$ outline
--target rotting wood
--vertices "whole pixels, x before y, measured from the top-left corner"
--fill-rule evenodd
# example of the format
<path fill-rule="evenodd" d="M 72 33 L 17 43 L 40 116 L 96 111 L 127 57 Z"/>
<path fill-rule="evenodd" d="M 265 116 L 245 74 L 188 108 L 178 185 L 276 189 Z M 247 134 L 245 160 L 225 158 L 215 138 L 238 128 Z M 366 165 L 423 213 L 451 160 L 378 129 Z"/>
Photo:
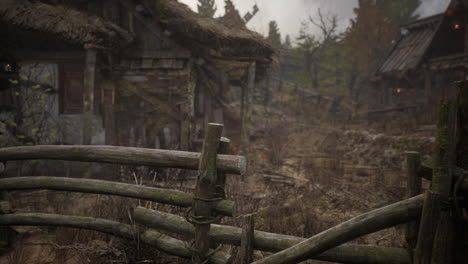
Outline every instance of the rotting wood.
<path fill-rule="evenodd" d="M 57 226 L 92 230 L 132 240 L 135 238 L 135 229 L 130 225 L 104 219 L 76 216 L 68 216 L 52 214 L 30 213 L 22 213 L 20 214 L 9 214 L 0 216 L 0 225 L 33 226 Z M 185 242 L 173 238 L 160 233 L 154 230 L 149 229 L 141 232 L 139 241 L 152 246 L 166 253 L 176 256 L 187 258 L 191 258 L 191 251 Z M 232 257 L 226 253 L 218 251 L 209 258 L 212 263 L 224 264 L 232 262 Z"/>
<path fill-rule="evenodd" d="M 183 207 L 188 207 L 192 206 L 194 196 L 180 191 L 171 190 L 138 185 L 99 180 L 56 177 L 34 176 L 30 177 L 5 178 L 0 179 L 0 190 L 20 190 L 43 189 L 102 194 L 115 195 L 151 201 Z M 235 206 L 234 202 L 226 200 L 222 200 L 212 204 L 213 208 L 217 213 L 228 216 L 233 216 L 235 213 Z"/>
<path fill-rule="evenodd" d="M 271 263 L 280 264 L 288 264 L 297 263 L 308 258 L 310 256 L 316 255 L 366 234 L 372 233 L 380 230 L 394 226 L 413 219 L 421 214 L 423 196 L 421 195 L 398 202 L 369 212 L 355 217 L 336 226 L 322 232 L 304 241 L 289 248 L 252 263 L 261 264 Z"/>
<path fill-rule="evenodd" d="M 194 222 L 195 227 L 194 240 L 194 253 L 192 259 L 192 261 L 196 264 L 204 263 L 211 243 L 208 234 L 210 230 L 210 223 L 213 219 L 212 208 L 212 202 L 216 197 L 217 172 L 216 165 L 216 158 L 223 127 L 221 124 L 209 123 L 207 127 L 201 155 L 199 163 L 199 174 L 197 178 L 196 190 L 195 194 L 196 198 L 193 204 L 193 216 L 190 216 Z"/>
<path fill-rule="evenodd" d="M 30 146 L 16 147 L 0 148 L 0 160 L 6 161 L 11 160 L 24 160 L 45 159 L 108 163 L 133 165 L 179 168 L 197 170 L 200 153 L 182 151 L 124 147 L 97 145 L 87 146 L 73 145 L 69 146 L 57 145 L 39 145 L 37 146 Z M 246 170 L 246 157 L 229 155 L 218 155 L 216 162 L 218 170 L 228 173 L 240 175 L 244 174 Z"/>
<path fill-rule="evenodd" d="M 421 178 L 418 176 L 417 171 L 421 164 L 421 160 L 420 153 L 410 151 L 406 153 L 407 175 L 407 189 L 406 198 L 414 197 L 415 196 L 421 194 L 422 185 Z M 417 220 L 411 222 L 407 224 L 406 229 L 406 234 L 405 234 L 407 245 L 411 252 L 415 249 L 417 241 L 419 226 L 419 221 Z"/>
<path fill-rule="evenodd" d="M 407 250 L 399 248 L 386 248 L 374 246 L 366 246 L 360 245 L 344 244 L 328 250 L 318 255 L 312 256 L 308 256 L 309 259 L 333 262 L 356 264 L 410 264 L 410 259 Z M 168 232 L 186 236 L 193 234 L 195 229 L 184 217 L 149 209 L 143 207 L 139 207 L 134 210 L 134 216 L 137 223 Z M 306 238 L 271 233 L 260 231 L 254 231 L 254 249 L 271 252 L 278 252 L 306 240 Z M 218 225 L 215 224 L 211 226 L 209 235 L 215 242 L 225 244 L 240 246 L 241 242 L 242 229 L 237 227 Z M 402 216 L 401 223 L 417 218 L 417 216 L 408 217 Z M 422 207 L 422 199 L 412 201 Z"/>
<path fill-rule="evenodd" d="M 250 214 L 248 215 L 244 215 L 242 220 L 243 220 L 242 226 L 241 241 L 240 255 L 242 264 L 248 264 L 252 262 L 253 260 L 253 254 L 254 246 L 253 248 L 254 240 L 254 219 L 255 215 L 254 214 Z"/>

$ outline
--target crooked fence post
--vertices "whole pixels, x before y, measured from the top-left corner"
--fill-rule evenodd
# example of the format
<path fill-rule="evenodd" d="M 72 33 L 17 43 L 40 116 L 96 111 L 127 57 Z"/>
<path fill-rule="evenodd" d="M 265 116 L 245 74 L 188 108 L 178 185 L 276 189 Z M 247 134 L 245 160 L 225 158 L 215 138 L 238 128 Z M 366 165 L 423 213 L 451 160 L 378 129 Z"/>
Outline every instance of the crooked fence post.
<path fill-rule="evenodd" d="M 421 179 L 418 175 L 418 170 L 421 164 L 421 160 L 420 153 L 411 151 L 406 152 L 407 176 L 407 189 L 406 198 L 410 198 L 419 195 L 421 192 Z M 413 254 L 413 250 L 415 249 L 417 241 L 419 226 L 419 220 L 407 223 L 405 237 L 412 256 Z"/>
<path fill-rule="evenodd" d="M 254 219 L 255 215 L 254 214 L 251 214 L 243 216 L 242 230 L 241 237 L 241 248 L 240 252 L 241 260 L 241 264 L 247 264 L 252 262 L 253 261 L 254 239 Z"/>
<path fill-rule="evenodd" d="M 199 174 L 197 178 L 196 191 L 194 199 L 193 210 L 192 214 L 188 216 L 191 221 L 195 226 L 194 251 L 196 252 L 193 254 L 192 261 L 196 264 L 200 264 L 204 262 L 209 251 L 210 243 L 209 233 L 210 229 L 210 224 L 216 221 L 212 212 L 212 203 L 218 199 L 223 199 L 220 197 L 216 197 L 217 171 L 216 162 L 218 149 L 222 131 L 224 126 L 220 124 L 209 123 L 207 127 L 206 133 L 202 149 L 202 153 L 199 162 Z"/>
<path fill-rule="evenodd" d="M 439 118 L 436 132 L 435 153 L 431 189 L 426 192 L 418 236 L 417 244 L 414 256 L 414 264 L 424 264 L 435 263 L 451 263 L 450 259 L 451 255 L 446 251 L 451 251 L 452 244 L 450 245 L 453 240 L 453 224 L 450 224 L 452 210 L 445 208 L 448 204 L 451 193 L 452 183 L 451 167 L 453 166 L 454 144 L 455 139 L 453 134 L 455 121 L 456 111 L 455 104 L 451 101 L 442 101 L 439 110 Z M 434 258 L 438 260 L 441 256 L 444 262 L 434 261 Z"/>

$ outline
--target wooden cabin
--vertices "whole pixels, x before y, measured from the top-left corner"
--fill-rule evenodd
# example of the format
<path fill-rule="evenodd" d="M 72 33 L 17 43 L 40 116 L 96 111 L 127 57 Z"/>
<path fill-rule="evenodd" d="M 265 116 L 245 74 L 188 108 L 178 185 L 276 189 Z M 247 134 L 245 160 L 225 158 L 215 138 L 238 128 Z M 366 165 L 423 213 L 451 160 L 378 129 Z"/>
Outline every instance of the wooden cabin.
<path fill-rule="evenodd" d="M 372 102 L 369 116 L 378 119 L 382 116 L 403 113 L 411 113 L 423 123 L 434 123 L 436 116 L 436 110 L 440 100 L 452 95 L 455 90 L 454 82 L 465 80 L 467 75 L 468 61 L 468 1 L 459 1 L 453 0 L 444 13 L 421 19 L 401 27 L 401 36 L 384 62 L 378 70 L 375 84 L 377 88 L 373 97 L 377 99 Z"/>
<path fill-rule="evenodd" d="M 255 64 L 256 82 L 261 79 L 271 61 L 273 50 L 262 36 L 245 28 L 230 28 L 219 21 L 199 16 L 185 5 L 174 0 L 46 0 L 41 1 L 15 0 L 2 0 L 0 7 L 0 44 L 2 64 L 1 80 L 9 85 L 9 89 L 0 89 L 0 101 L 13 107 L 26 103 L 22 101 L 23 91 L 48 91 L 48 97 L 39 106 L 32 103 L 24 111 L 48 106 L 53 121 L 49 126 L 63 126 L 62 130 L 55 133 L 64 135 L 59 139 L 39 139 L 31 132 L 35 127 L 15 115 L 12 120 L 6 120 L 7 114 L 0 114 L 6 132 L 21 136 L 16 144 L 106 144 L 178 149 L 191 149 L 198 137 L 202 137 L 204 125 L 209 122 L 225 123 L 227 136 L 239 134 L 240 106 L 240 90 L 247 85 L 249 67 Z M 5 73 L 6 65 L 19 65 L 18 69 Z"/>

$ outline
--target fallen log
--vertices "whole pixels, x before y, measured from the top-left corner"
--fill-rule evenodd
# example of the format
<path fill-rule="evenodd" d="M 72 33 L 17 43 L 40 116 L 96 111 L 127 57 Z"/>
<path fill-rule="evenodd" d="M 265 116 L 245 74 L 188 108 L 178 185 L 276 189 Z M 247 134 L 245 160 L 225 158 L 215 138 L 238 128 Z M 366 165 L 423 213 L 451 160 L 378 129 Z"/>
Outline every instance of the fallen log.
<path fill-rule="evenodd" d="M 0 225 L 7 225 L 46 226 L 55 226 L 77 228 L 92 230 L 132 240 L 136 237 L 135 231 L 131 225 L 108 220 L 88 217 L 72 216 L 68 216 L 52 214 L 28 213 L 12 214 L 0 215 Z M 149 229 L 140 232 L 140 241 L 146 244 L 153 246 L 162 251 L 168 254 L 178 256 L 184 258 L 191 258 L 192 252 L 185 242 L 180 240 L 175 239 L 160 233 L 154 230 Z M 232 262 L 232 256 L 220 251 L 214 252 L 210 251 L 214 254 L 210 258 L 211 263 L 224 264 Z"/>
<path fill-rule="evenodd" d="M 366 213 L 353 218 L 334 227 L 324 231 L 304 241 L 284 250 L 252 263 L 259 264 L 273 263 L 278 264 L 288 264 L 297 263 L 311 257 L 319 254 L 337 246 L 362 236 L 368 234 L 387 228 L 410 221 L 421 215 L 423 200 L 423 194 L 415 197 L 392 204 Z"/>
<path fill-rule="evenodd" d="M 193 195 L 179 191 L 152 187 L 99 180 L 40 176 L 34 177 L 24 177 L 6 178 L 0 179 L 0 190 L 20 190 L 43 189 L 101 194 L 115 195 L 151 201 L 183 207 L 191 207 L 194 200 Z M 214 205 L 214 210 L 220 214 L 227 216 L 233 216 L 236 210 L 234 202 L 227 200 L 221 200 Z"/>
<path fill-rule="evenodd" d="M 398 248 L 387 248 L 374 246 L 352 245 L 349 244 L 345 245 L 341 245 L 314 256 L 309 256 L 309 259 L 333 262 L 356 264 L 410 264 L 410 259 L 407 250 Z M 134 212 L 134 217 L 137 222 L 148 226 L 154 228 L 181 235 L 190 236 L 194 233 L 195 228 L 182 217 L 141 207 L 137 207 Z M 260 231 L 254 231 L 254 249 L 271 252 L 278 252 L 306 240 L 306 238 L 271 233 Z M 242 228 L 220 225 L 212 225 L 209 234 L 212 240 L 218 243 L 240 246 L 241 242 Z"/>
<path fill-rule="evenodd" d="M 17 160 L 49 159 L 56 160 L 63 160 L 89 162 L 97 162 L 117 164 L 137 165 L 189 169 L 197 171 L 200 153 L 170 150 L 151 149 L 143 148 L 125 147 L 98 145 L 81 146 L 79 145 L 66 146 L 58 145 L 39 145 L 37 146 L 9 147 L 0 149 L 0 161 Z M 218 170 L 228 173 L 242 175 L 246 172 L 246 160 L 244 156 L 222 155 L 218 155 L 216 160 Z"/>

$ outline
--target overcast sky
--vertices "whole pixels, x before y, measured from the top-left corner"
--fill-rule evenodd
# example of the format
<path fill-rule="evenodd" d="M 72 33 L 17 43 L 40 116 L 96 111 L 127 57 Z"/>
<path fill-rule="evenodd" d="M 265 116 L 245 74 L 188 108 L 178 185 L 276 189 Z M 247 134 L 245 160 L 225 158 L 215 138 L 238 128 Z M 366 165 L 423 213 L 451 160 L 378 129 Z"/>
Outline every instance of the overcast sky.
<path fill-rule="evenodd" d="M 247 12 L 251 10 L 254 4 L 257 4 L 260 9 L 259 13 L 247 24 L 249 28 L 266 35 L 268 31 L 268 22 L 275 19 L 278 23 L 282 36 L 289 34 L 294 37 L 297 36 L 301 26 L 301 22 L 306 21 L 309 15 L 315 16 L 319 7 L 323 14 L 337 14 L 340 22 L 340 29 L 343 30 L 349 26 L 349 22 L 354 16 L 353 10 L 358 4 L 358 0 L 233 0 L 237 8 L 240 12 L 242 16 Z M 423 3 L 417 11 L 421 16 L 427 16 L 442 12 L 448 4 L 449 0 L 422 0 Z M 215 0 L 218 8 L 216 16 L 221 16 L 224 12 L 224 0 Z M 178 0 L 187 4 L 196 11 L 197 0 Z"/>

